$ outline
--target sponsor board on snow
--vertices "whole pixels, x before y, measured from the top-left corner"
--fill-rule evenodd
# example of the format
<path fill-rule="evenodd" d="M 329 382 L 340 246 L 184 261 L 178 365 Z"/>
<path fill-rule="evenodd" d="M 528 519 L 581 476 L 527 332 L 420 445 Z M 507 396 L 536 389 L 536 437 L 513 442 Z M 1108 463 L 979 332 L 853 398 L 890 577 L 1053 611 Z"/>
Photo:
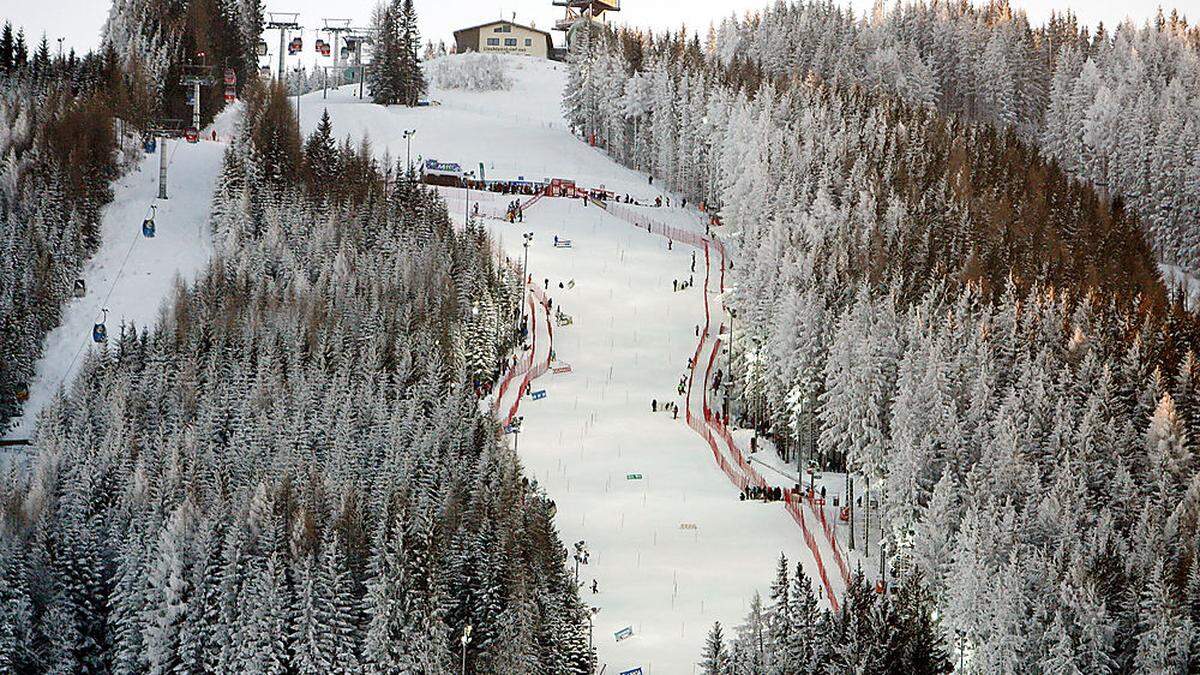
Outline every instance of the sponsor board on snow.
<path fill-rule="evenodd" d="M 698 528 L 697 524 L 693 523 L 681 523 L 678 529 L 685 530 L 697 530 Z"/>
<path fill-rule="evenodd" d="M 643 675 L 643 671 L 641 667 L 638 667 L 633 669 L 621 672 L 620 675 Z"/>
<path fill-rule="evenodd" d="M 644 476 L 640 473 L 630 473 L 625 477 L 629 480 L 642 480 Z"/>
<path fill-rule="evenodd" d="M 630 625 L 615 632 L 614 636 L 617 642 L 625 640 L 633 635 L 633 630 Z"/>
<path fill-rule="evenodd" d="M 552 371 L 556 374 L 564 374 L 572 372 L 572 366 L 569 364 L 563 364 L 553 368 Z"/>
<path fill-rule="evenodd" d="M 537 401 L 546 398 L 547 394 L 546 390 L 540 390 L 531 392 L 531 396 L 533 400 Z"/>

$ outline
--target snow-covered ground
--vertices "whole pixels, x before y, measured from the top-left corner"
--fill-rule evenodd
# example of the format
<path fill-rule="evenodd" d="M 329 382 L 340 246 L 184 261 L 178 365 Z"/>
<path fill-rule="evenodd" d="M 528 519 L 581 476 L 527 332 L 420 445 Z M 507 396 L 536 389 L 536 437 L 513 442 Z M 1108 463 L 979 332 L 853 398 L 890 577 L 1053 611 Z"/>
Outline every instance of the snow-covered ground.
<path fill-rule="evenodd" d="M 30 398 L 7 439 L 25 439 L 34 434 L 37 416 L 62 388 L 68 388 L 86 350 L 96 347 L 91 336 L 94 324 L 103 320 L 106 307 L 109 334 L 116 337 L 122 323 L 134 324 L 140 329 L 155 324 L 163 301 L 170 296 L 177 275 L 188 281 L 207 264 L 212 252 L 209 222 L 210 204 L 225 145 L 207 140 L 194 144 L 174 140 L 168 142 L 168 200 L 158 200 L 159 154 L 145 155 L 138 166 L 114 184 L 115 199 L 103 209 L 100 250 L 83 266 L 86 296 L 72 299 L 64 306 L 61 324 L 46 336 L 43 353 L 30 386 Z M 225 138 L 240 107 L 236 106 L 222 114 L 215 126 Z M 142 237 L 142 222 L 152 214 L 151 205 L 156 207 L 154 239 Z"/>
<path fill-rule="evenodd" d="M 531 384 L 532 392 L 546 391 L 543 399 L 522 398 L 519 414 L 525 418 L 518 449 L 529 476 L 538 480 L 556 502 L 560 530 L 566 545 L 585 540 L 591 558 L 578 572 L 585 601 L 596 608 L 593 634 L 605 672 L 617 673 L 641 666 L 646 673 L 695 673 L 707 629 L 718 619 L 727 626 L 741 622 L 754 591 L 766 592 L 781 550 L 816 580 L 816 564 L 791 516 L 778 504 L 738 500 L 738 491 L 717 466 L 708 444 L 684 422 L 684 399 L 676 389 L 699 342 L 695 329 L 705 321 L 702 251 L 694 274 L 691 270 L 692 248 L 677 242 L 670 251 L 666 240 L 579 200 L 543 199 L 526 211 L 523 224 L 487 220 L 509 257 L 522 259 L 522 232 L 535 233 L 529 252 L 529 275 L 547 289 L 554 304 L 574 320 L 571 326 L 553 326 L 557 365 L 570 364 L 571 373 L 548 373 Z M 510 92 L 431 92 L 442 105 L 417 109 L 377 107 L 356 99 L 350 88 L 302 97 L 302 120 L 307 134 L 328 108 L 338 136 L 369 137 L 378 152 L 405 158 L 404 129 L 416 129 L 411 155 L 484 169 L 488 178 L 566 178 L 649 201 L 663 193 L 642 175 L 622 167 L 567 133 L 558 102 L 566 82 L 564 65 L 513 57 L 515 86 Z M 665 208 L 643 210 L 666 224 L 703 232 L 703 222 L 696 212 Z M 457 221 L 469 205 L 464 194 L 444 191 Z M 650 410 L 652 399 L 680 404 L 680 417 Z M 538 335 L 536 361 L 549 357 L 549 332 Z M 696 287 L 675 293 L 671 283 L 695 275 Z M 572 240 L 572 248 L 555 248 L 554 237 Z M 506 411 L 514 395 L 511 389 L 497 408 Z M 633 636 L 619 641 L 614 635 L 629 626 Z M 478 197 L 483 213 L 494 199 Z M 537 329 L 548 330 L 542 313 Z"/>
<path fill-rule="evenodd" d="M 1189 307 L 1195 307 L 1200 298 L 1200 280 L 1176 265 L 1160 263 L 1159 267 L 1168 289 L 1183 286 L 1186 290 Z"/>

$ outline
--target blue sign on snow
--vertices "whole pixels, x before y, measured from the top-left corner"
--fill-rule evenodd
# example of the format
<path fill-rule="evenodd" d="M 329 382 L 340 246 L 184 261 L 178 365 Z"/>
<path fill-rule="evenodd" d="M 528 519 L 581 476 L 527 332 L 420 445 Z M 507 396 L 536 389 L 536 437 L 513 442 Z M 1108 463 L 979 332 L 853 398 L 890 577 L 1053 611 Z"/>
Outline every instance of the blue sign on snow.
<path fill-rule="evenodd" d="M 531 393 L 532 399 L 536 401 L 536 400 L 540 400 L 546 398 L 547 394 L 546 390 L 540 390 Z"/>
<path fill-rule="evenodd" d="M 617 642 L 619 642 L 632 636 L 634 631 L 630 625 L 615 632 L 614 635 Z"/>
<path fill-rule="evenodd" d="M 621 672 L 620 675 L 643 675 L 643 670 L 639 667 L 633 669 Z"/>

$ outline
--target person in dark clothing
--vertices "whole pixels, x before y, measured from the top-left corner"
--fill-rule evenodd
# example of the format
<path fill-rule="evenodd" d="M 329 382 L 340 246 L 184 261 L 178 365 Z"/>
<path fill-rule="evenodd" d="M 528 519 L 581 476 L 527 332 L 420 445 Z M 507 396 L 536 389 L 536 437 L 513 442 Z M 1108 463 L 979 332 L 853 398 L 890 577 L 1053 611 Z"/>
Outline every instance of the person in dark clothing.
<path fill-rule="evenodd" d="M 679 290 L 678 287 L 678 280 L 673 280 L 673 292 L 677 292 Z"/>
<path fill-rule="evenodd" d="M 653 185 L 653 181 L 654 179 L 653 175 L 650 175 L 648 178 L 650 186 L 651 185 Z"/>
<path fill-rule="evenodd" d="M 652 412 L 657 412 L 657 403 L 656 399 L 652 399 L 652 405 L 651 403 Z"/>
<path fill-rule="evenodd" d="M 598 591 L 598 586 L 597 581 L 593 578 L 592 585 L 592 593 L 597 595 Z"/>
<path fill-rule="evenodd" d="M 696 254 L 693 250 L 691 264 L 691 272 L 695 273 L 696 261 Z"/>

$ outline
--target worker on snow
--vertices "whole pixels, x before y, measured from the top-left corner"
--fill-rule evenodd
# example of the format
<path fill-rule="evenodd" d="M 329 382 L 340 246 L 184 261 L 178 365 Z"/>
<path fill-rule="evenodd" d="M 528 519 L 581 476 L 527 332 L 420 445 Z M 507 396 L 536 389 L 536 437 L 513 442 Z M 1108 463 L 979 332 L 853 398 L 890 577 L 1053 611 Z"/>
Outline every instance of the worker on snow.
<path fill-rule="evenodd" d="M 657 403 L 656 399 L 652 399 L 651 408 L 652 408 L 652 412 L 657 412 Z"/>

